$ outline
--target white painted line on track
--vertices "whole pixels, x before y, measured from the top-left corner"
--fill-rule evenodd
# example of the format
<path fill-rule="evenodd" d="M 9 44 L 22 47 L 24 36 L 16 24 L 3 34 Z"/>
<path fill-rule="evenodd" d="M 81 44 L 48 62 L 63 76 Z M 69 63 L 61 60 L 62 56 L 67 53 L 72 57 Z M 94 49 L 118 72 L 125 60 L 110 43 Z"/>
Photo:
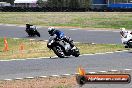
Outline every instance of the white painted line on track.
<path fill-rule="evenodd" d="M 59 56 L 52 56 L 54 57 L 49 57 L 52 58 L 57 58 Z"/>
<path fill-rule="evenodd" d="M 26 77 L 26 79 L 33 79 L 35 77 Z"/>
<path fill-rule="evenodd" d="M 75 73 L 75 75 L 78 75 L 80 73 Z"/>
<path fill-rule="evenodd" d="M 71 30 L 79 30 L 77 29 L 68 29 Z"/>
<path fill-rule="evenodd" d="M 78 56 L 82 56 L 84 55 L 80 55 Z"/>
<path fill-rule="evenodd" d="M 15 80 L 22 80 L 24 78 L 15 78 Z"/>
<path fill-rule="evenodd" d="M 35 60 L 47 58 L 57 58 L 57 56 L 54 56 L 50 57 L 42 57 L 34 58 L 30 58 L 18 59 L 4 60 L 0 60 L 1 61 L 17 61 L 21 60 L 19 61 L 28 60 Z M 124 50 L 111 52 L 99 53 L 86 54 L 82 54 L 79 56 L 88 56 L 93 55 L 106 54 L 119 53 L 124 52 L 128 52 L 126 51 L 132 50 L 132 49 L 127 50 Z M 16 39 L 20 39 L 18 38 L 13 38 Z M 29 40 L 33 40 L 35 39 L 31 39 Z M 43 41 L 47 41 L 49 40 L 45 40 Z M 91 43 L 94 44 L 96 43 Z M 77 41 L 77 43 L 78 43 L 78 42 Z"/>
<path fill-rule="evenodd" d="M 118 31 L 111 31 L 114 32 L 120 32 Z"/>
<path fill-rule="evenodd" d="M 5 26 L 18 26 L 15 24 L 8 24 Z M 4 25 L 5 25 L 5 24 L 4 23 Z"/>
<path fill-rule="evenodd" d="M 0 60 L 1 61 L 5 62 L 12 61 L 18 61 L 31 60 L 37 60 L 46 58 L 50 58 L 50 57 L 39 57 L 37 58 L 31 58 L 21 59 L 17 59 L 5 60 Z M 53 56 L 56 57 L 58 56 Z M 51 57 L 51 59 L 52 58 L 54 57 Z"/>
<path fill-rule="evenodd" d="M 44 40 L 46 42 L 49 40 Z"/>
<path fill-rule="evenodd" d="M 126 51 L 130 51 L 128 50 L 122 50 L 125 52 Z"/>
<path fill-rule="evenodd" d="M 70 74 L 64 74 L 61 76 L 68 76 L 72 74 Z"/>
<path fill-rule="evenodd" d="M 123 70 L 131 71 L 132 69 L 125 69 Z"/>
<path fill-rule="evenodd" d="M 19 38 L 12 38 L 15 39 L 21 39 Z"/>
<path fill-rule="evenodd" d="M 25 59 L 17 59 L 5 60 L 0 60 L 1 62 L 4 61 L 2 62 L 14 61 L 20 61 L 27 60 L 29 58 Z"/>
<path fill-rule="evenodd" d="M 12 79 L 3 79 L 6 81 L 10 81 L 14 79 Z"/>
<path fill-rule="evenodd" d="M 42 28 L 42 26 L 37 26 L 37 28 Z"/>
<path fill-rule="evenodd" d="M 5 26 L 12 26 L 21 27 L 25 27 L 25 25 L 13 24 L 5 24 L 1 23 L 0 25 Z M 85 30 L 88 31 L 97 31 L 102 32 L 102 31 L 115 32 L 119 32 L 119 30 L 102 30 L 99 29 L 95 30 Z M 72 29 L 68 29 L 71 30 L 79 30 L 83 28 L 74 28 Z M 45 26 L 37 26 L 37 28 L 41 28 Z"/>
<path fill-rule="evenodd" d="M 82 54 L 82 56 L 94 55 L 96 54 Z"/>
<path fill-rule="evenodd" d="M 91 74 L 97 73 L 95 72 L 87 72 Z"/>
<path fill-rule="evenodd" d="M 93 31 L 98 32 L 120 32 L 117 30 L 102 30 L 99 29 L 95 30 L 85 30 L 88 31 L 92 31 L 95 32 Z"/>
<path fill-rule="evenodd" d="M 124 52 L 122 51 L 114 51 L 117 52 Z"/>
<path fill-rule="evenodd" d="M 36 40 L 34 39 L 28 39 L 32 41 L 32 40 Z"/>
<path fill-rule="evenodd" d="M 73 42 L 76 43 L 81 43 L 79 42 Z"/>
<path fill-rule="evenodd" d="M 94 31 L 92 32 L 96 31 L 94 32 L 98 31 L 96 32 L 100 31 L 98 32 L 107 31 L 109 30 L 85 30 L 88 31 Z"/>
<path fill-rule="evenodd" d="M 0 24 L 0 25 L 5 26 L 10 26 L 23 27 L 27 27 L 25 25 L 13 24 Z M 37 28 L 42 28 L 44 26 L 37 26 Z"/>
<path fill-rule="evenodd" d="M 16 24 L 12 24 L 9 26 L 18 26 Z"/>
<path fill-rule="evenodd" d="M 106 52 L 106 54 L 110 54 L 115 52 Z"/>
<path fill-rule="evenodd" d="M 106 71 L 100 71 L 98 72 L 104 73 L 108 72 Z"/>
<path fill-rule="evenodd" d="M 19 25 L 21 26 L 16 26 L 19 27 L 27 27 L 23 25 Z"/>
<path fill-rule="evenodd" d="M 110 44 L 113 45 L 118 45 L 116 44 Z"/>
<path fill-rule="evenodd" d="M 3 26 L 15 26 L 17 25 L 11 24 L 6 24 Z"/>
<path fill-rule="evenodd" d="M 51 75 L 51 77 L 61 77 L 58 75 Z"/>
<path fill-rule="evenodd" d="M 71 76 L 78 75 L 80 73 L 76 73 L 72 74 L 68 74 L 56 75 L 46 76 L 42 76 L 30 77 L 20 78 L 8 79 L 4 79 L 4 81 L 8 81 L 17 80 L 29 79 L 33 79 L 38 77 L 41 78 L 55 77 L 60 77 L 67 76 Z M 98 71 L 96 72 L 87 72 L 87 74 L 95 74 L 99 72 L 106 73 L 110 71 Z M 109 70 L 113 72 L 124 71 L 125 70 L 126 71 L 130 70 L 128 71 L 132 70 L 132 69 L 126 69 L 122 70 Z"/>
<path fill-rule="evenodd" d="M 109 70 L 113 72 L 119 71 L 117 70 Z"/>
<path fill-rule="evenodd" d="M 92 43 L 93 45 L 97 43 Z"/>
<path fill-rule="evenodd" d="M 38 76 L 42 78 L 47 78 L 49 76 Z"/>
<path fill-rule="evenodd" d="M 94 53 L 97 54 L 107 54 L 105 53 Z"/>
<path fill-rule="evenodd" d="M 0 60 L 1 61 L 5 62 L 4 61 L 6 62 L 7 61 L 18 61 L 31 60 L 35 60 L 47 58 L 49 59 L 50 58 L 58 58 L 58 56 L 53 56 L 51 57 L 44 57 L 32 58 L 19 59 L 15 59 L 7 60 Z M 122 52 L 126 52 L 128 50 L 124 50 L 120 51 L 116 51 L 112 52 L 100 53 L 88 54 L 82 54 L 79 56 L 89 56 L 93 55 L 106 54 L 118 53 Z"/>

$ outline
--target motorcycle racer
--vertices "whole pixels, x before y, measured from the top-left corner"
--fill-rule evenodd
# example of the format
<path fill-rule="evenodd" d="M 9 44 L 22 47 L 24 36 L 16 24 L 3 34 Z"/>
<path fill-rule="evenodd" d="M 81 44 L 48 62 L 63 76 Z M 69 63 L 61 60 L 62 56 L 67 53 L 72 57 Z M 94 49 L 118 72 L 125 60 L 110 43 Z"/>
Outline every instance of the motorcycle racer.
<path fill-rule="evenodd" d="M 74 46 L 73 40 L 69 37 L 67 37 L 63 34 L 65 33 L 59 30 L 57 30 L 53 27 L 49 27 L 48 30 L 48 34 L 49 32 L 50 36 L 56 36 L 56 38 L 63 40 L 68 43 L 69 43 L 72 48 L 71 50 L 76 49 L 75 44 Z"/>
<path fill-rule="evenodd" d="M 35 36 L 36 35 L 40 37 L 40 33 L 37 31 L 37 27 L 34 25 L 30 24 L 26 24 L 26 30 L 25 30 L 28 34 L 30 36 Z"/>
<path fill-rule="evenodd" d="M 26 24 L 26 30 L 36 30 L 36 26 L 30 24 Z"/>
<path fill-rule="evenodd" d="M 131 39 L 132 39 L 132 32 L 130 31 L 128 31 L 124 28 L 119 28 L 122 30 L 120 32 L 121 36 L 121 40 L 125 47 L 126 48 L 128 48 L 127 42 Z"/>

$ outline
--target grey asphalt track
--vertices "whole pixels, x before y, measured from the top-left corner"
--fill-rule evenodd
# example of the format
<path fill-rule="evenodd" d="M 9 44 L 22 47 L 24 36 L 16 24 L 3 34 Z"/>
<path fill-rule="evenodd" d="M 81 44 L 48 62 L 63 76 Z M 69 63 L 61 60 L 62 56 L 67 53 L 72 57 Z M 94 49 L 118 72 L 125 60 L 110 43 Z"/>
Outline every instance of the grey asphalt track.
<path fill-rule="evenodd" d="M 81 30 L 77 29 L 79 30 L 76 30 L 60 29 L 62 28 L 59 29 L 64 31 L 66 36 L 70 36 L 74 41 L 81 42 L 96 43 L 102 43 L 113 44 L 117 44 L 121 43 L 119 32 L 105 31 L 95 31 Z M 26 35 L 28 34 L 25 32 L 25 27 L 8 26 L 4 26 L 0 25 L 0 36 L 2 37 L 7 36 L 5 37 L 10 37 L 25 38 L 30 38 Z M 41 35 L 40 39 L 39 37 L 31 37 L 35 39 L 48 40 L 49 34 L 48 36 L 47 28 L 42 27 L 44 28 L 39 28 L 38 31 L 39 31 Z"/>
<path fill-rule="evenodd" d="M 77 67 L 81 65 L 83 67 L 89 72 L 93 71 L 97 71 L 106 70 L 106 71 L 114 69 L 118 70 L 127 69 L 132 69 L 132 52 L 130 51 L 126 52 L 124 52 L 109 54 L 94 55 L 82 56 L 77 58 L 73 57 L 67 58 L 49 58 L 45 59 L 45 58 L 33 60 L 27 60 L 19 61 L 21 60 L 15 61 L 4 61 L 6 62 L 0 61 L 0 80 L 5 79 L 23 78 L 26 77 L 31 76 L 35 77 L 38 76 L 55 75 L 68 74 L 72 74 L 77 72 Z M 121 43 L 120 38 L 120 36 L 118 32 L 104 31 L 97 31 L 77 30 L 72 30 L 62 29 L 60 30 L 64 30 L 64 32 L 74 40 L 79 42 L 83 42 L 106 43 L 118 44 Z M 2 37 L 6 36 L 7 37 L 12 37 L 17 38 L 15 37 L 22 38 L 28 38 L 27 35 L 24 30 L 26 29 L 24 27 L 6 26 L 2 26 L 1 24 L 0 29 L 0 36 Z M 128 84 L 88 84 L 83 86 L 82 88 L 132 88 L 132 83 Z M 36 37 L 34 38 L 39 39 L 46 40 L 48 39 L 47 28 L 41 28 L 37 30 L 41 33 L 41 37 L 40 38 Z"/>
<path fill-rule="evenodd" d="M 47 75 L 55 75 L 68 74 L 72 74 L 77 72 L 77 68 L 81 65 L 83 67 L 89 71 L 87 72 L 95 71 L 99 71 L 103 70 L 108 71 L 113 69 L 120 70 L 132 67 L 132 53 L 130 52 L 126 52 L 122 53 L 119 53 L 96 55 L 82 56 L 77 58 L 73 57 L 67 58 L 63 58 L 57 59 L 59 58 L 45 59 L 28 60 L 20 61 L 14 61 L 0 62 L 0 79 L 8 78 L 11 79 L 17 77 L 25 77 L 32 76 Z M 124 57 L 127 56 L 129 57 Z"/>

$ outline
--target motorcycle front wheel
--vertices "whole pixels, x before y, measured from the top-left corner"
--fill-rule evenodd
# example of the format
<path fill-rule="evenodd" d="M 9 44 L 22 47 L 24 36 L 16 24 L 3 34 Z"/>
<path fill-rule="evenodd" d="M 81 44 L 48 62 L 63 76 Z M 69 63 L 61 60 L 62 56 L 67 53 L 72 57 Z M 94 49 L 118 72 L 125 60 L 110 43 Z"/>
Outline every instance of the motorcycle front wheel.
<path fill-rule="evenodd" d="M 39 37 L 40 37 L 40 33 L 36 31 L 36 35 Z"/>
<path fill-rule="evenodd" d="M 53 47 L 53 49 L 52 49 L 57 56 L 61 58 L 64 58 L 65 56 L 65 55 L 62 48 L 59 46 L 55 46 L 57 47 Z"/>

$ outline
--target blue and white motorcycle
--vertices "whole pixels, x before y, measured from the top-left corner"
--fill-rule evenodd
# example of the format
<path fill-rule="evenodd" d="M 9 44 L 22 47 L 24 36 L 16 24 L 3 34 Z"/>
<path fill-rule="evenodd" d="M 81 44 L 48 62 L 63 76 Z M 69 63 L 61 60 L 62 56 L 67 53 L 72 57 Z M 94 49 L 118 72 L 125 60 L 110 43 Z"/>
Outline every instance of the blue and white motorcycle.
<path fill-rule="evenodd" d="M 61 58 L 65 58 L 64 57 L 72 55 L 73 56 L 78 57 L 80 54 L 79 50 L 75 45 L 76 49 L 72 50 L 70 44 L 66 42 L 63 40 L 56 39 L 56 37 L 52 36 L 51 37 L 50 35 L 49 40 L 47 44 L 47 46 L 50 50 L 51 48 L 57 56 Z"/>

